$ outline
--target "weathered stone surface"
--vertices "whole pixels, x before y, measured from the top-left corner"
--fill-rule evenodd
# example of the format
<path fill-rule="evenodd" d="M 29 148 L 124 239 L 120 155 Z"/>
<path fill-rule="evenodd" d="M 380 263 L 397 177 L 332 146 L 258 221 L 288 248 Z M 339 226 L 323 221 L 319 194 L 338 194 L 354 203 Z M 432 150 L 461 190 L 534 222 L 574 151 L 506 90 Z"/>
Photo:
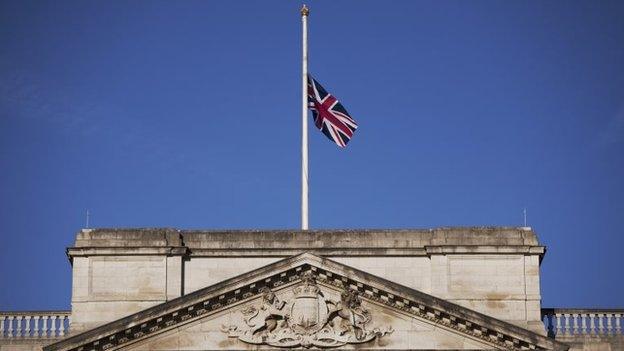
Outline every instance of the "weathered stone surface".
<path fill-rule="evenodd" d="M 169 257 L 152 255 L 125 256 L 103 255 L 104 256 L 75 257 L 73 264 L 72 314 L 73 320 L 72 329 L 81 330 L 98 325 L 163 302 L 169 298 L 180 297 L 181 283 L 181 262 L 172 261 Z M 168 294 L 169 286 L 172 291 Z M 167 274 L 174 271 L 173 275 Z"/>
<path fill-rule="evenodd" d="M 582 335 L 560 336 L 556 337 L 557 340 L 571 346 L 570 347 L 569 351 L 619 351 L 624 350 L 624 335 L 620 334 L 616 335 Z"/>
<path fill-rule="evenodd" d="M 44 344 L 50 343 L 53 341 L 47 341 L 39 339 L 34 339 L 30 340 L 26 339 L 0 339 L 0 351 L 41 351 Z"/>
<path fill-rule="evenodd" d="M 171 247 L 182 246 L 181 236 L 178 230 L 166 228 L 151 228 L 119 229 L 111 228 L 109 229 L 84 229 L 78 232 L 75 242 L 74 247 L 138 247 Z"/>
<path fill-rule="evenodd" d="M 530 228 L 483 227 L 479 228 L 442 228 L 426 230 L 315 230 L 306 232 L 285 230 L 228 230 L 208 231 L 165 229 L 94 229 L 79 231 L 74 246 L 66 250 L 73 265 L 72 320 L 70 337 L 44 349 L 49 350 L 67 350 L 83 345 L 89 350 L 122 349 L 143 350 L 254 349 L 272 348 L 280 343 L 274 334 L 270 342 L 244 333 L 249 323 L 241 323 L 241 311 L 246 308 L 262 306 L 259 286 L 270 286 L 278 298 L 291 304 L 298 299 L 292 289 L 302 284 L 296 268 L 312 271 L 322 294 L 317 306 L 338 306 L 346 289 L 358 291 L 363 300 L 349 308 L 367 310 L 374 318 L 369 322 L 358 324 L 353 320 L 351 327 L 366 325 L 369 331 L 359 345 L 353 328 L 341 336 L 330 330 L 323 332 L 325 343 L 335 342 L 340 348 L 417 349 L 520 349 L 528 348 L 565 350 L 567 346 L 554 340 L 570 345 L 572 350 L 621 350 L 624 344 L 620 324 L 622 310 L 542 309 L 540 305 L 540 264 L 545 251 Z M 13 336 L 0 337 L 0 350 L 38 350 L 55 338 L 27 336 L 22 330 Z M 546 338 L 541 315 L 546 310 L 555 318 L 602 316 L 591 331 L 577 331 L 583 326 L 563 323 L 547 325 L 550 339 Z M 370 330 L 383 325 L 393 327 L 393 331 L 381 337 Z M 264 328 L 264 315 L 250 324 Z M 222 327 L 228 325 L 237 327 L 224 334 Z M 299 340 L 300 347 L 312 339 Z M 306 312 L 314 305 L 304 304 Z"/>
<path fill-rule="evenodd" d="M 365 303 L 365 307 L 370 311 L 372 318 L 370 330 L 392 324 L 393 328 L 392 333 L 362 344 L 345 344 L 342 348 L 392 349 L 399 350 L 403 349 L 476 350 L 496 349 L 492 345 L 452 330 L 446 329 L 399 312 L 390 311 L 377 304 Z M 177 349 L 181 350 L 228 349 L 240 350 L 245 349 L 274 349 L 275 346 L 263 344 L 255 345 L 246 343 L 236 338 L 229 337 L 221 330 L 223 326 L 235 323 L 240 325 L 242 315 L 240 311 L 258 304 L 257 300 L 241 305 L 231 311 L 218 314 L 213 318 L 202 319 L 181 327 L 175 328 L 155 337 L 129 346 L 126 350 L 166 350 Z M 290 289 L 282 289 L 278 291 L 280 299 L 287 301 L 293 298 Z M 339 299 L 338 291 L 323 290 L 328 298 Z"/>
<path fill-rule="evenodd" d="M 209 286 L 233 277 L 250 270 L 267 265 L 281 259 L 274 257 L 247 257 L 243 258 L 221 257 L 193 257 L 185 262 L 184 269 L 184 288 L 187 293 Z"/>
<path fill-rule="evenodd" d="M 353 268 L 331 260 L 306 253 L 276 262 L 162 304 L 144 310 L 95 329 L 73 336 L 44 348 L 46 351 L 59 350 L 69 350 L 79 347 L 86 349 L 106 349 L 110 347 L 125 349 L 205 349 L 222 348 L 235 349 L 248 348 L 223 332 L 223 325 L 234 324 L 241 325 L 239 312 L 250 306 L 260 306 L 266 288 L 273 289 L 281 300 L 293 301 L 301 297 L 299 291 L 312 291 L 307 288 L 303 290 L 297 288 L 313 285 L 321 288 L 323 301 L 353 301 L 343 299 L 342 294 L 348 290 L 361 297 L 362 308 L 369 311 L 372 317 L 370 328 L 389 325 L 396 330 L 387 337 L 372 340 L 364 347 L 405 349 L 416 348 L 451 349 L 512 349 L 533 348 L 551 350 L 566 350 L 566 346 L 541 335 L 466 308 Z M 344 302 L 343 306 L 358 309 L 358 304 Z M 352 319 L 346 313 L 348 323 L 357 323 L 358 318 Z M 307 328 L 312 325 L 306 322 L 302 327 Z M 315 305 L 307 304 L 303 311 Z"/>
<path fill-rule="evenodd" d="M 538 332 L 544 333 L 540 320 L 539 263 L 544 251 L 534 232 L 526 228 L 485 227 L 481 228 L 442 228 L 422 230 L 314 230 L 305 232 L 285 230 L 234 230 L 208 231 L 165 229 L 101 229 L 83 230 L 77 234 L 74 246 L 68 249 L 74 272 L 72 303 L 74 330 L 84 330 L 108 322 L 115 318 L 135 312 L 142 308 L 164 302 L 235 276 L 302 252 L 309 252 L 327 257 L 420 291 L 437 296 Z"/>
<path fill-rule="evenodd" d="M 202 249 L 226 250 L 273 249 L 302 249 L 306 250 L 321 249 L 350 248 L 371 249 L 422 249 L 428 246 L 540 246 L 534 231 L 525 228 L 505 227 L 452 227 L 420 230 L 311 230 L 307 231 L 289 230 L 217 230 L 213 231 L 195 230 L 183 230 L 156 228 L 128 229 L 101 229 L 83 230 L 77 234 L 74 248 L 105 247 L 187 247 L 193 250 Z"/>

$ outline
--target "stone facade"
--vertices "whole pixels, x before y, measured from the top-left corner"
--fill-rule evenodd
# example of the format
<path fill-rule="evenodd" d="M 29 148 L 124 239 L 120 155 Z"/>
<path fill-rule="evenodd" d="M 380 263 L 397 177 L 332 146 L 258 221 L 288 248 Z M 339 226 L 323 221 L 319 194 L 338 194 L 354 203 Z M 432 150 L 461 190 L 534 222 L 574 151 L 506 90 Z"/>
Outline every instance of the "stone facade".
<path fill-rule="evenodd" d="M 427 230 L 193 231 L 170 229 L 84 229 L 77 234 L 75 244 L 66 251 L 73 268 L 71 327 L 68 337 L 69 314 L 58 324 L 57 316 L 35 317 L 0 313 L 0 350 L 39 350 L 45 344 L 44 350 L 160 350 L 318 348 L 516 350 L 567 350 L 615 350 L 622 345 L 624 310 L 612 310 L 594 320 L 591 311 L 579 312 L 543 310 L 540 304 L 540 263 L 546 251 L 530 228 L 442 228 Z M 57 321 L 52 328 L 48 324 L 48 317 Z M 597 327 L 580 328 L 581 323 Z"/>
<path fill-rule="evenodd" d="M 270 349 L 289 346 L 308 348 L 336 343 L 338 347 L 351 348 L 363 343 L 360 347 L 379 349 L 449 349 L 564 350 L 568 347 L 545 336 L 430 295 L 313 254 L 303 253 L 276 262 L 133 314 L 115 321 L 70 337 L 43 348 L 47 350 L 168 349 L 196 350 L 201 349 Z M 261 310 L 265 314 L 258 319 L 253 319 Z"/>
<path fill-rule="evenodd" d="M 74 247 L 68 249 L 68 254 L 73 263 L 74 275 L 72 304 L 74 330 L 84 330 L 169 300 L 304 251 L 318 254 L 406 286 L 499 318 L 541 333 L 545 332 L 540 313 L 539 262 L 545 251 L 531 230 L 518 228 L 442 228 L 433 230 L 321 231 L 298 232 L 288 231 L 184 231 L 156 229 L 130 230 L 83 230 L 78 234 Z"/>

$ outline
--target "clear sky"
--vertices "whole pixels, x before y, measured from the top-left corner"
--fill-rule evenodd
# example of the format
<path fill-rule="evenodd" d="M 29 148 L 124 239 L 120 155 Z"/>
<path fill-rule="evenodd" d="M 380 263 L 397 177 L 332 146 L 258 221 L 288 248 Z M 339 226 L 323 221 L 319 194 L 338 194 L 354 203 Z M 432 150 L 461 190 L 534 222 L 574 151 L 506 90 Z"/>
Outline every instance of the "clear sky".
<path fill-rule="evenodd" d="M 361 126 L 346 149 L 340 149 L 310 125 L 310 223 L 312 228 L 426 228 L 444 226 L 522 226 L 522 209 L 527 207 L 529 223 L 549 250 L 542 264 L 543 305 L 549 307 L 624 307 L 623 251 L 624 245 L 624 7 L 623 1 L 422 1 L 390 2 L 310 1 L 310 72 L 341 101 Z M 0 309 L 69 309 L 72 271 L 64 252 L 85 222 L 85 211 L 91 210 L 91 227 L 262 228 L 298 228 L 300 219 L 300 95 L 301 43 L 299 1 L 250 2 L 184 1 L 0 1 Z"/>

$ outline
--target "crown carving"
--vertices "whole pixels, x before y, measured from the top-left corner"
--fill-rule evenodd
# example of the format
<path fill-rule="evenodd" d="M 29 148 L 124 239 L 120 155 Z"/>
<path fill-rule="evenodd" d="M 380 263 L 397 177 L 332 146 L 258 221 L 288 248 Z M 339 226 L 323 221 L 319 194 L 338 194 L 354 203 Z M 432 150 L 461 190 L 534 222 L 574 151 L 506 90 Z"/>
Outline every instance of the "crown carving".
<path fill-rule="evenodd" d="M 307 298 L 305 297 L 314 298 L 320 293 L 320 288 L 317 286 L 313 284 L 304 284 L 293 289 L 293 292 L 296 297 L 300 297 Z"/>

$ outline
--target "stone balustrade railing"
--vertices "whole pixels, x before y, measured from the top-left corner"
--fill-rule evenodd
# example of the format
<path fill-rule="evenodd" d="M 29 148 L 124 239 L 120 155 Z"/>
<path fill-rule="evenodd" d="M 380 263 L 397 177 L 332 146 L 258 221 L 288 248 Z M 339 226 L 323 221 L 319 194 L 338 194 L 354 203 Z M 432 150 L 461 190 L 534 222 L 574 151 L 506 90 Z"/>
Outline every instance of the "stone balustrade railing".
<path fill-rule="evenodd" d="M 22 312 L 4 312 L 0 311 L 0 338 L 29 338 L 33 339 L 40 338 L 58 338 L 63 336 L 69 332 L 71 311 L 44 311 Z"/>
<path fill-rule="evenodd" d="M 549 336 L 553 337 L 576 336 L 584 335 L 595 336 L 624 335 L 624 309 L 567 309 L 547 308 L 542 310 L 542 318 Z M 71 311 L 44 311 L 22 312 L 0 312 L 0 338 L 60 338 L 69 332 L 71 320 Z"/>
<path fill-rule="evenodd" d="M 601 336 L 624 335 L 624 309 L 555 309 L 542 309 L 542 319 L 544 322 L 549 336 L 554 337 L 577 336 Z"/>

